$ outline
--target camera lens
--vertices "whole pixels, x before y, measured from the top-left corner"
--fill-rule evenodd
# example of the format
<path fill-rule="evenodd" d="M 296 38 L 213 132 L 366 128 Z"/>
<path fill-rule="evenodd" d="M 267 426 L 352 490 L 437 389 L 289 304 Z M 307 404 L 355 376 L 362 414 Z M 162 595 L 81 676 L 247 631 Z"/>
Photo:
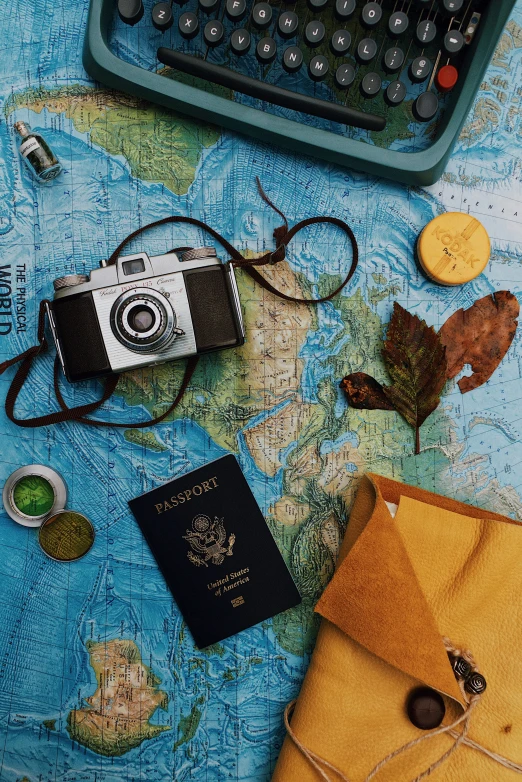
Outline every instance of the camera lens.
<path fill-rule="evenodd" d="M 177 327 L 176 316 L 170 302 L 161 292 L 148 288 L 135 288 L 122 294 L 113 305 L 111 312 L 111 328 L 118 341 L 131 351 L 143 353 L 156 353 L 167 347 L 180 331 Z"/>
<path fill-rule="evenodd" d="M 128 322 L 131 328 L 140 333 L 149 331 L 153 326 L 155 319 L 155 315 L 151 308 L 142 305 L 138 305 L 130 310 L 128 317 Z"/>

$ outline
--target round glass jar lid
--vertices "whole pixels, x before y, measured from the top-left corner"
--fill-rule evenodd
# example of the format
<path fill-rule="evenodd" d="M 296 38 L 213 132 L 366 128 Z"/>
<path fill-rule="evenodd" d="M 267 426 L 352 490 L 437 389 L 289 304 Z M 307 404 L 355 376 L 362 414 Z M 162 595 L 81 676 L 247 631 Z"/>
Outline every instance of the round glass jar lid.
<path fill-rule="evenodd" d="M 95 536 L 94 527 L 88 518 L 75 511 L 61 510 L 47 518 L 39 529 L 39 543 L 43 551 L 54 560 L 62 562 L 72 562 L 81 558 L 90 550 L 94 542 Z"/>
<path fill-rule="evenodd" d="M 12 519 L 23 526 L 32 527 L 40 527 L 47 517 L 65 507 L 67 496 L 67 490 L 65 482 L 57 472 L 44 465 L 33 464 L 20 468 L 10 475 L 4 486 L 3 493 L 3 504 L 6 511 Z"/>

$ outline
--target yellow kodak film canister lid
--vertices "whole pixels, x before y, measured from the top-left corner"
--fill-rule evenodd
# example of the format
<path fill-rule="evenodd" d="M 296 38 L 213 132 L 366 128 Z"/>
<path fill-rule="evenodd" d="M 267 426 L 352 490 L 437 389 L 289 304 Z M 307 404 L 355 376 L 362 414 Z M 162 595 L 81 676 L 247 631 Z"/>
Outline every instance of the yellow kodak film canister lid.
<path fill-rule="evenodd" d="M 450 286 L 464 284 L 474 279 L 483 272 L 490 258 L 491 248 L 489 236 L 482 223 L 468 214 L 457 212 L 448 212 L 437 217 L 426 226 L 419 237 L 417 245 L 418 260 L 422 268 L 431 279 L 440 284 Z"/>

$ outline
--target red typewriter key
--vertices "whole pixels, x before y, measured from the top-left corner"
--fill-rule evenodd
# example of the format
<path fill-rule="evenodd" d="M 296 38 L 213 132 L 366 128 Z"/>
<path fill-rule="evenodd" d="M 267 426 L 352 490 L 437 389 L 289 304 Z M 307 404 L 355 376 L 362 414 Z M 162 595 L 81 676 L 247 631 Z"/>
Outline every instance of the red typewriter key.
<path fill-rule="evenodd" d="M 439 69 L 436 78 L 436 85 L 438 90 L 443 93 L 451 91 L 457 83 L 459 74 L 456 68 L 452 65 L 446 65 Z"/>

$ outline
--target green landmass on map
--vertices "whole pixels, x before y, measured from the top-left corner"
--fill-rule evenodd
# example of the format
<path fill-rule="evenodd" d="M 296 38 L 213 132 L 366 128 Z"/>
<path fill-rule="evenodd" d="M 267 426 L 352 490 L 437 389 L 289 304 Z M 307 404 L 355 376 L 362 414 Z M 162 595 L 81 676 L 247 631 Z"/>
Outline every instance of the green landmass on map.
<path fill-rule="evenodd" d="M 166 725 L 151 724 L 150 720 L 158 708 L 166 710 L 168 702 L 167 694 L 159 689 L 160 681 L 142 661 L 140 651 L 133 640 L 116 639 L 108 642 L 87 641 L 86 646 L 92 667 L 96 675 L 98 686 L 94 694 L 86 698 L 86 706 L 71 710 L 67 719 L 67 730 L 71 739 L 101 755 L 112 757 L 120 756 L 171 728 Z"/>
<path fill-rule="evenodd" d="M 127 161 L 134 177 L 145 181 L 162 183 L 172 192 L 179 195 L 185 194 L 194 180 L 195 171 L 200 161 L 202 152 L 216 143 L 220 135 L 220 130 L 213 126 L 124 94 L 105 89 L 85 87 L 77 84 L 57 89 L 31 88 L 14 94 L 5 102 L 4 113 L 7 118 L 21 107 L 39 113 L 44 109 L 52 113 L 61 114 L 71 120 L 78 131 L 89 134 L 92 143 L 104 148 L 112 155 L 122 155 Z"/>
<path fill-rule="evenodd" d="M 178 724 L 178 737 L 173 747 L 173 752 L 184 744 L 189 743 L 193 738 L 197 730 L 201 720 L 202 712 L 199 707 L 205 703 L 205 698 L 201 696 L 197 698 L 192 707 L 190 713 L 185 716 L 182 715 Z"/>

